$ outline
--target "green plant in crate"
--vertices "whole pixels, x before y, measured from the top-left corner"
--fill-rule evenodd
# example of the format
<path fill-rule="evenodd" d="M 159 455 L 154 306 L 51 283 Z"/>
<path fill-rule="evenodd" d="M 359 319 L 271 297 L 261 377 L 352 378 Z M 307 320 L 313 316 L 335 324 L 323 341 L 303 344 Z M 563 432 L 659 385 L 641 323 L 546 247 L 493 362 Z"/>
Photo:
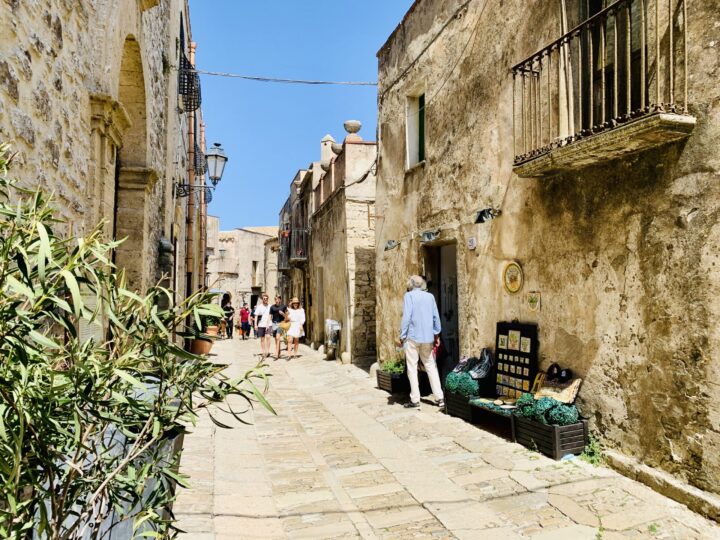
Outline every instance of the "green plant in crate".
<path fill-rule="evenodd" d="M 398 357 L 394 359 L 382 362 L 381 369 L 384 372 L 392 374 L 403 374 L 405 371 L 405 361 L 404 357 Z"/>
<path fill-rule="evenodd" d="M 176 341 L 202 330 L 202 318 L 223 315 L 207 294 L 198 293 L 176 305 L 172 292 L 158 286 L 141 295 L 128 289 L 123 273 L 113 267 L 110 256 L 119 243 L 103 241 L 100 226 L 83 238 L 62 237 L 63 224 L 55 218 L 49 202 L 41 193 L 19 189 L 7 176 L 7 146 L 0 146 L 0 538 L 17 540 L 34 537 L 61 540 L 101 538 L 101 523 L 132 522 L 135 536 L 171 537 L 174 530 L 171 509 L 177 484 L 185 487 L 187 479 L 177 473 L 178 453 L 173 443 L 205 408 L 220 427 L 214 406 L 233 394 L 241 397 L 245 410 L 225 409 L 243 423 L 242 412 L 258 402 L 272 411 L 262 392 L 268 381 L 261 366 L 233 379 L 224 374 L 225 367 L 184 351 Z"/>

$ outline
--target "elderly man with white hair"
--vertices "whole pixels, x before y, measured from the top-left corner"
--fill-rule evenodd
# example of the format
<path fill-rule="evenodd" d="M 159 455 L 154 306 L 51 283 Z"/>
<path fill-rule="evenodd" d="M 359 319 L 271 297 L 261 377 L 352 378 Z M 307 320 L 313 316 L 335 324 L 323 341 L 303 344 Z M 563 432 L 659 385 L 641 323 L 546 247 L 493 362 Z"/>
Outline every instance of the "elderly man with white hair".
<path fill-rule="evenodd" d="M 421 276 L 414 275 L 409 278 L 404 300 L 403 313 L 399 345 L 404 344 L 408 376 L 411 388 L 410 397 L 410 402 L 405 405 L 406 408 L 420 408 L 420 395 L 417 369 L 419 360 L 422 361 L 429 378 L 432 390 L 439 407 L 444 407 L 444 396 L 433 352 L 433 346 L 438 343 L 441 330 L 441 324 L 437 306 L 434 296 L 426 291 L 426 282 Z"/>

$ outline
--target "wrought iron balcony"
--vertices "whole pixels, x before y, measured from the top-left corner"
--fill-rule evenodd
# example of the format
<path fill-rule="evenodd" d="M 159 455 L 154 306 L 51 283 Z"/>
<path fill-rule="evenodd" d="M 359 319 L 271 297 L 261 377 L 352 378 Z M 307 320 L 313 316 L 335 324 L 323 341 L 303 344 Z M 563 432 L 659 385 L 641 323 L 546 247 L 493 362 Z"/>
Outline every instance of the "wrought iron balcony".
<path fill-rule="evenodd" d="M 200 79 L 199 75 L 194 71 L 194 67 L 184 54 L 181 53 L 178 72 L 178 92 L 182 99 L 182 107 L 185 112 L 192 112 L 196 110 L 200 107 L 202 101 Z"/>
<path fill-rule="evenodd" d="M 641 151 L 687 137 L 695 125 L 695 119 L 688 114 L 688 70 L 687 0 L 618 0 L 588 17 L 585 21 L 513 68 L 513 94 L 514 170 L 519 176 L 532 177 L 544 176 Z"/>
<path fill-rule="evenodd" d="M 283 230 L 280 236 L 280 242 L 278 254 L 278 271 L 286 271 L 290 269 L 290 242 L 289 233 L 286 237 L 283 233 L 288 232 Z"/>
<path fill-rule="evenodd" d="M 292 229 L 290 237 L 290 245 L 291 249 L 290 254 L 290 262 L 305 262 L 308 258 L 308 239 L 309 235 L 307 229 Z"/>

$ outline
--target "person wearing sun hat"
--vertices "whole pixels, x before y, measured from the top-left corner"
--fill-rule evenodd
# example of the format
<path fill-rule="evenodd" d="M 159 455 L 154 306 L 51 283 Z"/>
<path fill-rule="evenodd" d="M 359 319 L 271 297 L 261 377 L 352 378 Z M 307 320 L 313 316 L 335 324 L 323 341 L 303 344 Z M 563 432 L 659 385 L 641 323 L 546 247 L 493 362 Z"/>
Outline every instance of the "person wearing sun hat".
<path fill-rule="evenodd" d="M 290 302 L 288 310 L 288 320 L 290 323 L 290 327 L 287 333 L 288 337 L 288 360 L 298 356 L 299 342 L 300 337 L 303 335 L 303 326 L 306 320 L 305 310 L 301 307 L 298 297 L 293 297 Z"/>

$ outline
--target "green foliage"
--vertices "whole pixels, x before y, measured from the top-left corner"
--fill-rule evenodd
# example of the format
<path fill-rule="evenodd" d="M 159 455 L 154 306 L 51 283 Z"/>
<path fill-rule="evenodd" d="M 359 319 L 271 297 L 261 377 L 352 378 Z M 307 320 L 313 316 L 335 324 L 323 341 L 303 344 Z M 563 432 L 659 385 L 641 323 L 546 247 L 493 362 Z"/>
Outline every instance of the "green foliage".
<path fill-rule="evenodd" d="M 600 466 L 603 462 L 602 449 L 597 438 L 590 433 L 588 440 L 588 443 L 583 452 L 579 457 L 582 460 L 595 466 Z"/>
<path fill-rule="evenodd" d="M 560 402 L 552 398 L 545 397 L 535 400 L 532 394 L 525 393 L 517 401 L 515 414 L 544 424 L 564 426 L 572 424 L 577 422 L 579 418 L 579 413 L 575 405 L 568 405 Z"/>
<path fill-rule="evenodd" d="M 446 378 L 446 389 L 453 393 L 457 393 L 468 398 L 477 396 L 479 392 L 479 385 L 477 381 L 473 379 L 469 373 L 465 372 L 450 372 Z"/>
<path fill-rule="evenodd" d="M 171 507 L 177 485 L 185 487 L 187 479 L 177 473 L 178 455 L 172 453 L 173 444 L 204 408 L 216 424 L 227 428 L 212 415 L 214 408 L 232 394 L 241 397 L 246 409 L 258 402 L 272 411 L 261 392 L 268 382 L 261 366 L 233 380 L 224 375 L 225 367 L 184 351 L 177 340 L 194 335 L 201 326 L 201 318 L 223 315 L 207 294 L 201 292 L 175 305 L 173 292 L 158 286 L 141 295 L 126 288 L 125 276 L 109 262 L 118 243 L 103 241 L 99 227 L 84 238 L 62 237 L 63 226 L 42 194 L 22 190 L 6 177 L 7 147 L 0 146 L 0 538 L 17 540 L 33 537 L 61 540 L 102 537 L 100 524 L 113 513 L 122 521 L 132 521 L 137 536 L 169 537 L 173 534 Z M 227 410 L 243 423 L 243 410 Z"/>
<path fill-rule="evenodd" d="M 561 426 L 570 425 L 578 422 L 579 418 L 579 413 L 577 409 L 574 405 L 569 405 L 561 403 L 551 409 L 547 414 L 547 419 L 549 424 Z"/>
<path fill-rule="evenodd" d="M 381 366 L 381 370 L 384 372 L 394 374 L 401 374 L 405 372 L 405 362 L 404 357 L 399 357 L 395 359 L 382 362 Z"/>

